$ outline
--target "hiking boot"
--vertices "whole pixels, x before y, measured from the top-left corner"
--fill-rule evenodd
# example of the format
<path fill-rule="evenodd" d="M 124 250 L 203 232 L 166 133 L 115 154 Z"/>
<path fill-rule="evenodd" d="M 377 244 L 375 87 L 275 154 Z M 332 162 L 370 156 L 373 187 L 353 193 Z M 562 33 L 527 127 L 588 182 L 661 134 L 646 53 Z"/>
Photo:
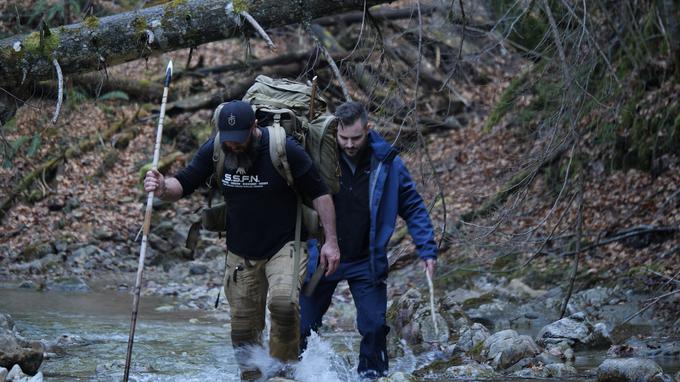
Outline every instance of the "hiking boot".
<path fill-rule="evenodd" d="M 382 377 L 386 375 L 386 373 L 380 373 L 374 370 L 365 370 L 358 373 L 362 381 L 372 381 Z"/>

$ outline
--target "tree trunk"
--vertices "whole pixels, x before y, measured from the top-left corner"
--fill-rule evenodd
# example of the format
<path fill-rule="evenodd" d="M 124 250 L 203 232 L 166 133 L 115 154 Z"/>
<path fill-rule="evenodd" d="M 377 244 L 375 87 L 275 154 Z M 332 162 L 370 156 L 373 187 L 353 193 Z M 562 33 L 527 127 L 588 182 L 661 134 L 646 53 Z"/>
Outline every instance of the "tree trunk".
<path fill-rule="evenodd" d="M 228 10 L 234 8 L 232 1 L 218 0 L 175 0 L 158 6 L 102 18 L 88 17 L 80 24 L 73 24 L 25 35 L 20 35 L 0 40 L 0 87 L 11 89 L 17 87 L 26 80 L 41 80 L 53 78 L 54 74 L 52 59 L 56 57 L 65 75 L 91 71 L 160 53 L 195 46 L 209 42 L 234 37 L 250 31 L 251 27 L 243 22 L 237 12 L 247 11 L 266 29 L 301 22 L 308 22 L 315 18 L 364 8 L 364 0 L 304 0 L 250 0 L 234 5 L 245 9 Z M 368 0 L 366 6 L 390 2 L 389 0 Z"/>
<path fill-rule="evenodd" d="M 661 0 L 661 14 L 663 17 L 667 36 L 669 40 L 671 53 L 674 66 L 674 73 L 676 77 L 676 81 L 680 81 L 680 28 L 678 25 L 677 19 L 678 15 L 676 6 L 672 0 Z"/>

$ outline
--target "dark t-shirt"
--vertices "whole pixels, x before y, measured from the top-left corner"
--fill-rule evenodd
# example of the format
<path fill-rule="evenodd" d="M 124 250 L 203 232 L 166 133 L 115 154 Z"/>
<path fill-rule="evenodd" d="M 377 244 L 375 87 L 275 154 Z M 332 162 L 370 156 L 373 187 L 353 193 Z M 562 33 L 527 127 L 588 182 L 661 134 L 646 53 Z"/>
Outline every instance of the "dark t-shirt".
<path fill-rule="evenodd" d="M 262 135 L 253 166 L 246 172 L 226 169 L 222 181 L 224 198 L 227 203 L 227 229 L 226 238 L 229 251 L 247 259 L 257 260 L 271 257 L 286 243 L 295 239 L 295 229 L 297 206 L 297 198 L 293 189 L 288 186 L 285 180 L 274 168 L 269 153 L 269 135 L 267 129 L 260 129 Z M 289 136 L 286 142 L 287 158 L 293 175 L 296 188 L 313 200 L 329 192 L 311 160 L 302 147 Z M 189 165 L 175 176 L 183 187 L 183 196 L 187 195 L 203 184 L 214 173 L 213 160 L 213 137 L 201 146 Z"/>
<path fill-rule="evenodd" d="M 343 153 L 340 160 L 341 176 L 341 184 L 340 191 L 333 196 L 336 210 L 336 223 L 339 249 L 341 254 L 341 262 L 352 262 L 369 257 L 370 251 L 369 246 L 370 212 L 369 204 L 370 154 L 370 146 L 367 146 L 360 154 L 356 163 L 352 163 Z"/>

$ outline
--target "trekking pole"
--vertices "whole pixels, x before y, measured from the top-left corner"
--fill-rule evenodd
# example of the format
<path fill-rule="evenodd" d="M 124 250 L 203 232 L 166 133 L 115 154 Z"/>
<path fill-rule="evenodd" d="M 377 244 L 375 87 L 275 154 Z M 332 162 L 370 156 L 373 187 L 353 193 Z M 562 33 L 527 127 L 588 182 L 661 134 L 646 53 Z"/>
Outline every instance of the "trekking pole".
<path fill-rule="evenodd" d="M 435 314 L 434 293 L 434 290 L 432 278 L 426 267 L 425 271 L 427 279 L 430 297 L 430 308 L 436 337 L 439 338 L 439 334 L 438 327 Z"/>
<path fill-rule="evenodd" d="M 126 358 L 123 382 L 128 382 L 131 361 L 132 349 L 138 311 L 143 270 L 148 237 L 151 221 L 151 215 L 153 202 L 154 192 L 152 191 L 148 193 L 143 228 L 143 234 L 140 252 L 134 292 L 131 322 Z M 168 92 L 173 70 L 172 61 L 170 61 L 167 66 L 160 112 L 154 149 L 154 155 L 152 165 L 153 170 L 157 169 L 159 159 L 163 124 Z"/>
<path fill-rule="evenodd" d="M 312 80 L 311 95 L 309 114 L 308 118 L 310 121 L 313 120 L 315 110 L 314 110 L 316 94 L 317 92 L 317 84 L 318 76 L 314 76 Z"/>

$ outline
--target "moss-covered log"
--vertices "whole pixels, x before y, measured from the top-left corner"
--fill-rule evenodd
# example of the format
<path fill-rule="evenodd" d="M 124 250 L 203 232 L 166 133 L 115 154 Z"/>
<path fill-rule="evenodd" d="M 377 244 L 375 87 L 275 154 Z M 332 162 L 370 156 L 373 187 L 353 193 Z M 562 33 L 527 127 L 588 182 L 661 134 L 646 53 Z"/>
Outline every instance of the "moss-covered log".
<path fill-rule="evenodd" d="M 239 12 L 247 10 L 265 29 L 301 22 L 308 22 L 315 18 L 351 11 L 364 9 L 364 0 L 305 0 L 249 0 L 236 2 L 221 0 L 174 0 L 161 5 L 102 18 L 88 17 L 81 23 L 52 28 L 49 33 L 44 31 L 10 37 L 0 41 L 0 86 L 12 89 L 26 80 L 44 80 L 54 77 L 53 58 L 57 59 L 65 75 L 86 72 L 152 55 L 211 42 L 250 33 L 250 26 L 242 21 Z M 366 6 L 391 2 L 387 0 L 366 0 Z"/>

